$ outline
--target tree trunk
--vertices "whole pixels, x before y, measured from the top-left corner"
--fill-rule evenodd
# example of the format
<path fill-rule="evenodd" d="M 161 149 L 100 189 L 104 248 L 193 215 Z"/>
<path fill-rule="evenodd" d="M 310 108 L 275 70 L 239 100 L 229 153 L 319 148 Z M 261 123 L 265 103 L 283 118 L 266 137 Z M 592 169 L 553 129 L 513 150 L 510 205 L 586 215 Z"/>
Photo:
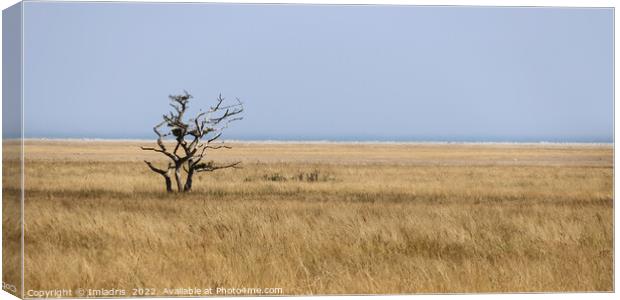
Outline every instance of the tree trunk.
<path fill-rule="evenodd" d="M 192 187 L 192 181 L 194 173 L 194 169 L 192 168 L 190 168 L 187 174 L 187 177 L 184 189 L 184 192 L 190 192 Z"/>
<path fill-rule="evenodd" d="M 184 191 L 183 190 L 181 175 L 181 172 L 180 167 L 177 167 L 175 170 L 175 179 L 177 187 L 177 191 L 180 192 Z"/>
<path fill-rule="evenodd" d="M 172 184 L 170 176 L 168 176 L 167 174 L 163 176 L 165 178 L 166 190 L 169 193 L 173 192 L 172 188 Z"/>

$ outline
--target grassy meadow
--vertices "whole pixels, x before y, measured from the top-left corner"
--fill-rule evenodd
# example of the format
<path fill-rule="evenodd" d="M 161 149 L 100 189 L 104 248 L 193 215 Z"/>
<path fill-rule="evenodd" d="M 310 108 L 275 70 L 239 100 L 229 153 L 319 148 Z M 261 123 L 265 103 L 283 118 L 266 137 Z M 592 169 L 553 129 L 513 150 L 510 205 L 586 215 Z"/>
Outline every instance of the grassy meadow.
<path fill-rule="evenodd" d="M 498 292 L 609 291 L 613 290 L 613 147 L 598 145 L 327 144 L 290 144 L 232 143 L 233 149 L 213 150 L 212 159 L 223 162 L 242 161 L 242 168 L 203 173 L 194 179 L 194 190 L 188 194 L 166 194 L 162 177 L 150 171 L 142 160 L 164 161 L 159 155 L 138 149 L 153 142 L 125 142 L 33 141 L 25 142 L 25 290 L 84 289 L 151 288 L 160 296 L 163 288 L 281 288 L 284 295 Z M 19 235 L 5 232 L 4 245 L 18 245 Z M 17 193 L 17 186 L 5 179 L 4 194 Z M 16 222 L 5 214 L 4 225 Z"/>

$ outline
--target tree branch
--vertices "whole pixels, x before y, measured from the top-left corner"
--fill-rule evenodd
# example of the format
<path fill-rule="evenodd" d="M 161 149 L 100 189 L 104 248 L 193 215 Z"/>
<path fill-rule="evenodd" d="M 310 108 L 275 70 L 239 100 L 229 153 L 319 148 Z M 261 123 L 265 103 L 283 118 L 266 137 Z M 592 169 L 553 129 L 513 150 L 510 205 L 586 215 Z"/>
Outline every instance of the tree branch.
<path fill-rule="evenodd" d="M 209 172 L 221 169 L 232 168 L 240 168 L 237 166 L 241 163 L 240 161 L 229 164 L 223 165 L 215 165 L 213 161 L 209 161 L 211 162 L 196 164 L 194 167 L 195 172 Z"/>
<path fill-rule="evenodd" d="M 151 170 L 162 175 L 166 175 L 171 167 L 169 164 L 168 169 L 164 170 L 165 169 L 160 169 L 154 166 L 151 162 L 144 160 L 144 161 L 148 166 Z"/>

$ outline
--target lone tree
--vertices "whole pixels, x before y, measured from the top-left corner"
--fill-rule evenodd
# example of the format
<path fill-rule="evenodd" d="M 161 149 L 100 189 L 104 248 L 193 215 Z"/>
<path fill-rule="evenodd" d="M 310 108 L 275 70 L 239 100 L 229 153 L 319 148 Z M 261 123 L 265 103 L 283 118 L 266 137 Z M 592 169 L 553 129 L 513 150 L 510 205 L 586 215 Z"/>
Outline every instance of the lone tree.
<path fill-rule="evenodd" d="M 161 168 L 157 167 L 151 162 L 145 160 L 146 165 L 154 172 L 164 177 L 167 192 L 173 192 L 171 173 L 174 178 L 177 192 L 188 192 L 192 190 L 193 176 L 198 172 L 210 172 L 221 169 L 237 167 L 240 162 L 225 164 L 217 164 L 211 160 L 206 162 L 207 149 L 231 148 L 221 143 L 215 146 L 211 144 L 219 139 L 230 123 L 243 119 L 240 115 L 243 111 L 243 105 L 237 97 L 235 104 L 226 105 L 220 93 L 215 104 L 206 111 L 200 111 L 195 118 L 183 119 L 189 107 L 189 102 L 193 97 L 185 90 L 182 95 L 169 95 L 170 104 L 174 110 L 163 116 L 163 121 L 152 128 L 157 136 L 157 147 L 141 147 L 142 150 L 158 152 L 166 156 L 169 161 L 166 167 Z M 174 143 L 165 144 L 169 137 Z"/>

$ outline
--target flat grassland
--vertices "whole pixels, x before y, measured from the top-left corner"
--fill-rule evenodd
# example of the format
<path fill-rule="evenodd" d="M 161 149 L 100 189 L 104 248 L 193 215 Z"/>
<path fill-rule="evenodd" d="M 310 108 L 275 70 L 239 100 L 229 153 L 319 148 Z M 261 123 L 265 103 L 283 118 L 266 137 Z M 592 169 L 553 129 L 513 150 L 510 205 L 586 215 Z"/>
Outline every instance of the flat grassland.
<path fill-rule="evenodd" d="M 157 154 L 140 151 L 138 147 L 152 142 L 27 141 L 25 145 L 25 289 L 125 288 L 155 288 L 158 295 L 165 288 L 282 288 L 283 294 L 338 294 L 569 291 L 613 291 L 613 149 L 610 145 L 392 144 L 287 144 L 235 143 L 232 149 L 213 150 L 212 159 L 224 162 L 241 160 L 243 168 L 199 174 L 191 194 L 165 194 L 162 177 L 148 170 L 143 159 L 164 163 Z M 17 243 L 18 234 L 5 234 L 5 244 Z M 5 193 L 16 192 L 9 181 L 5 181 Z"/>

